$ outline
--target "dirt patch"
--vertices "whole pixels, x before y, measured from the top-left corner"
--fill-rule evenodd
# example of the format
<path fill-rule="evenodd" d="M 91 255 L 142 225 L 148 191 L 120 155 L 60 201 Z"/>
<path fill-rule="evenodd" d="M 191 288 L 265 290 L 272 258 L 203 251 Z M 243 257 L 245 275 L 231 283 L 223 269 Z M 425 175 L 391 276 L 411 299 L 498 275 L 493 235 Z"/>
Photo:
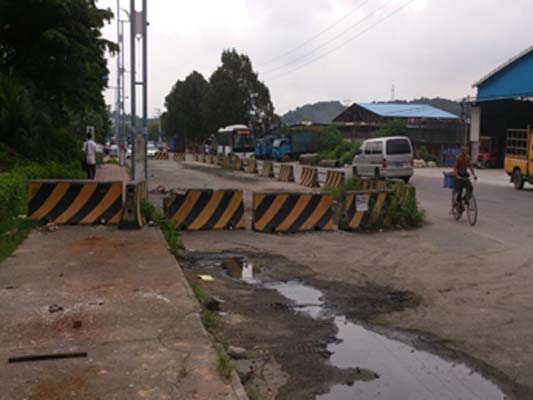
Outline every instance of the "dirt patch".
<path fill-rule="evenodd" d="M 269 254 L 234 253 L 228 252 L 214 254 L 193 252 L 182 255 L 179 260 L 190 283 L 210 297 L 214 297 L 223 301 L 217 314 L 217 326 L 213 331 L 216 339 L 227 346 L 236 346 L 246 349 L 245 360 L 235 361 L 246 389 L 252 397 L 270 399 L 313 399 L 317 396 L 326 393 L 333 385 L 352 385 L 357 381 L 368 381 L 377 379 L 378 375 L 373 371 L 359 367 L 339 368 L 330 364 L 328 346 L 336 342 L 335 336 L 337 329 L 331 319 L 315 319 L 302 313 L 295 312 L 295 304 L 276 291 L 267 287 L 268 283 L 298 279 L 312 281 L 312 273 L 305 266 L 293 264 L 283 257 Z M 416 305 L 416 298 L 410 294 L 372 286 L 359 287 L 347 286 L 340 291 L 346 304 L 357 304 L 358 315 L 369 315 L 373 313 L 388 312 Z M 253 261 L 254 275 L 250 276 L 248 271 L 240 271 L 234 261 L 243 255 Z M 203 281 L 198 275 L 207 275 L 213 276 L 214 281 Z M 254 279 L 260 279 L 262 284 L 254 284 Z"/>

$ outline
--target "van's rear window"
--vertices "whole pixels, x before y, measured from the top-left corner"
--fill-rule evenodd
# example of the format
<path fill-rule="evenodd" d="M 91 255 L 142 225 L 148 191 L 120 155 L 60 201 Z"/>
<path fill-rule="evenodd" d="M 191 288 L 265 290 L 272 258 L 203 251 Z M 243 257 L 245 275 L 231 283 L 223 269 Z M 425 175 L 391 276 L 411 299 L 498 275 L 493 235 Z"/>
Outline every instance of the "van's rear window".
<path fill-rule="evenodd" d="M 398 154 L 410 154 L 411 152 L 411 148 L 408 141 L 404 139 L 391 139 L 386 142 L 386 146 L 387 154 L 391 155 Z"/>

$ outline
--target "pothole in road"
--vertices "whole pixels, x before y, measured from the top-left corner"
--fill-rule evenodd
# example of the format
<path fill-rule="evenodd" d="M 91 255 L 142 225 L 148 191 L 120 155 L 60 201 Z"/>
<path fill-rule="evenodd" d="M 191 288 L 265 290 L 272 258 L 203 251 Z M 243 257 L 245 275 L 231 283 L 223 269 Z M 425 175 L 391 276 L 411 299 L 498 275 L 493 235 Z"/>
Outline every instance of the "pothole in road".
<path fill-rule="evenodd" d="M 362 323 L 352 322 L 340 311 L 326 302 L 322 291 L 306 284 L 301 280 L 278 281 L 267 271 L 264 262 L 255 263 L 252 255 L 227 253 L 225 254 L 192 254 L 190 259 L 194 260 L 193 264 L 203 270 L 221 273 L 241 285 L 245 285 L 260 290 L 275 291 L 288 301 L 289 307 L 284 307 L 293 315 L 334 326 L 333 333 L 319 347 L 321 357 L 327 359 L 325 363 L 335 368 L 334 371 L 352 371 L 349 378 L 345 373 L 341 379 L 325 379 L 325 384 L 310 397 L 319 400 L 371 399 L 394 400 L 398 399 L 421 400 L 431 399 L 436 400 L 501 400 L 506 398 L 501 389 L 495 384 L 464 363 L 451 361 L 425 350 L 417 349 L 407 341 L 402 341 L 395 338 L 406 336 L 390 330 L 383 334 Z M 259 323 L 267 327 L 269 323 L 267 315 L 260 312 L 259 306 L 256 312 L 257 320 L 247 321 L 248 324 Z M 261 293 L 256 293 L 256 302 L 261 303 Z M 299 368 L 307 368 L 303 359 Z M 292 395 L 284 398 L 298 398 L 293 391 Z M 357 374 L 366 371 L 358 380 Z M 281 363 L 284 369 L 288 368 L 281 359 Z M 247 330 L 242 323 L 241 329 Z M 294 371 L 288 370 L 289 376 Z"/>

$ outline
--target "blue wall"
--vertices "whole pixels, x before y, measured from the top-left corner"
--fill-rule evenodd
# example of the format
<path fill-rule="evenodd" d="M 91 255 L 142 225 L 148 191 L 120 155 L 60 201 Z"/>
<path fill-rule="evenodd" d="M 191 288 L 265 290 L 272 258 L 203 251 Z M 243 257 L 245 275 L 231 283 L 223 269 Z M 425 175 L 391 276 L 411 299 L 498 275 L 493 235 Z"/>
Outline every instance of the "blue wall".
<path fill-rule="evenodd" d="M 484 101 L 513 98 L 522 96 L 527 97 L 533 96 L 533 52 L 529 53 L 497 73 L 479 86 L 478 88 L 477 101 Z"/>

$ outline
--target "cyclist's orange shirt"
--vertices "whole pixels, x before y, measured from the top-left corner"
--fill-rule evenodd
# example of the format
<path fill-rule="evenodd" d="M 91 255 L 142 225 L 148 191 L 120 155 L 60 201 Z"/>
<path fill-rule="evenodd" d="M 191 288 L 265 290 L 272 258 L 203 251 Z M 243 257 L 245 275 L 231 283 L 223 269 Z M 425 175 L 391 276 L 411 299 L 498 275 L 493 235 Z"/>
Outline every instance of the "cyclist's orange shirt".
<path fill-rule="evenodd" d="M 463 176 L 468 176 L 468 168 L 471 167 L 471 160 L 469 156 L 461 153 L 456 158 L 455 165 L 458 175 Z"/>

